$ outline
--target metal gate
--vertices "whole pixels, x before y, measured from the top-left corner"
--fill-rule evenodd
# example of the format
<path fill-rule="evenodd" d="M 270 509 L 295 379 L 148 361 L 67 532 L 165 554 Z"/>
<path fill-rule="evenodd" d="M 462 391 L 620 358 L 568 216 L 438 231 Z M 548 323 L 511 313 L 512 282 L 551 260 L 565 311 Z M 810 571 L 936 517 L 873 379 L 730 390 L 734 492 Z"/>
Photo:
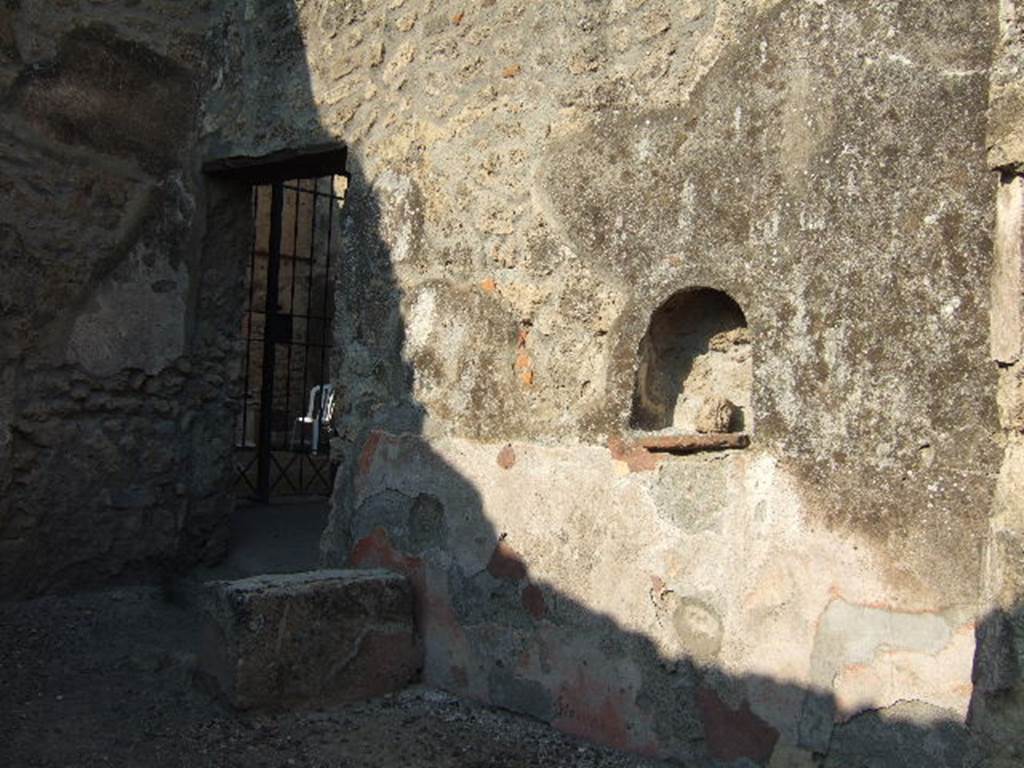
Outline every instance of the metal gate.
<path fill-rule="evenodd" d="M 253 186 L 254 239 L 247 272 L 246 305 L 241 328 L 245 343 L 243 383 L 236 429 L 236 494 L 269 500 L 271 496 L 329 494 L 334 480 L 329 453 L 335 390 L 330 382 L 331 328 L 333 314 L 332 265 L 339 251 L 340 213 L 346 186 L 346 177 L 333 175 Z"/>

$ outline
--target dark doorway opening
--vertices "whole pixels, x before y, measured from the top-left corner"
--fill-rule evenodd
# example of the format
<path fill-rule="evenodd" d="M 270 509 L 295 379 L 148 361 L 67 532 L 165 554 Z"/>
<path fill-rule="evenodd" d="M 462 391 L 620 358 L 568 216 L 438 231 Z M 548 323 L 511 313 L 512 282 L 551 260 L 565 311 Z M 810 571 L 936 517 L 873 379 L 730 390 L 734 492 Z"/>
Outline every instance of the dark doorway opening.
<path fill-rule="evenodd" d="M 333 314 L 332 263 L 339 250 L 340 223 L 337 219 L 344 197 L 345 177 L 330 175 L 253 187 L 254 238 L 246 281 L 246 306 L 241 325 L 246 348 L 242 390 L 236 422 L 236 493 L 266 500 L 272 496 L 329 494 L 333 483 L 329 453 L 335 393 L 329 378 Z"/>
<path fill-rule="evenodd" d="M 244 306 L 239 326 L 245 352 L 235 421 L 234 488 L 236 496 L 268 502 L 272 497 L 330 495 L 335 470 L 329 457 L 336 393 L 330 378 L 334 290 L 341 233 L 340 215 L 347 186 L 343 149 L 299 155 L 280 155 L 262 159 L 234 158 L 207 164 L 205 172 L 249 185 L 252 205 L 252 240 L 244 284 Z"/>

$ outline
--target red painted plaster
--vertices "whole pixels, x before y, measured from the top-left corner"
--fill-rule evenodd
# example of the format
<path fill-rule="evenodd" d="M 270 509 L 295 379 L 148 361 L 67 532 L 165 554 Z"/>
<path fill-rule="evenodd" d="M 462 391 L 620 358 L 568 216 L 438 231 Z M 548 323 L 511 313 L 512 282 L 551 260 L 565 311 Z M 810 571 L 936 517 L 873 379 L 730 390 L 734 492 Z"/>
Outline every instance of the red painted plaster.
<path fill-rule="evenodd" d="M 523 606 L 534 619 L 539 619 L 543 618 L 547 611 L 546 603 L 543 592 L 538 586 L 531 584 L 524 588 L 521 594 L 521 601 Z"/>
<path fill-rule="evenodd" d="M 779 737 L 778 731 L 751 711 L 748 702 L 744 700 L 738 709 L 731 709 L 713 690 L 701 687 L 697 693 L 697 703 L 702 718 L 709 754 L 715 759 L 727 761 L 745 758 L 765 764 L 770 758 Z"/>
<path fill-rule="evenodd" d="M 526 564 L 514 549 L 503 540 L 500 540 L 495 547 L 487 567 L 488 572 L 496 578 L 504 580 L 521 581 L 527 577 L 528 571 Z"/>

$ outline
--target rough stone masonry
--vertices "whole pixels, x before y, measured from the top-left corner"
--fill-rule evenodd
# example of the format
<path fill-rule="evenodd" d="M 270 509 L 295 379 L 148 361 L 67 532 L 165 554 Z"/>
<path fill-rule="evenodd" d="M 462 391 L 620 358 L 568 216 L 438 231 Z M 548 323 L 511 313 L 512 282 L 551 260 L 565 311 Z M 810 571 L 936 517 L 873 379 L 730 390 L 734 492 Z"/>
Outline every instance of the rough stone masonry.
<path fill-rule="evenodd" d="M 217 556 L 223 540 L 239 282 L 249 242 L 246 189 L 201 178 L 199 162 L 334 144 L 348 147 L 350 180 L 335 300 L 336 457 L 340 465 L 322 548 L 324 565 L 391 568 L 412 580 L 427 682 L 625 749 L 681 759 L 851 766 L 872 760 L 932 766 L 1019 759 L 1021 637 L 1021 263 L 1021 24 L 1014 0 L 612 0 L 527 3 L 510 0 L 220 0 L 210 3 L 103 3 L 8 0 L 0 12 L 4 91 L 2 181 L 14 202 L 1 212 L 5 264 L 0 401 L 0 584 L 17 595 Z M 749 447 L 681 455 L 642 446 L 686 438 L 686 410 L 718 396 L 739 405 Z M 638 423 L 633 410 L 657 361 L 671 359 L 680 388 L 656 388 L 669 425 Z M 750 368 L 749 382 L 725 392 L 719 359 Z M 704 290 L 722 317 L 685 309 Z M 679 322 L 652 322 L 677 304 Z M 700 313 L 714 333 L 683 321 Z"/>
<path fill-rule="evenodd" d="M 198 123 L 209 9 L 206 2 L 85 2 L 4 0 L 0 5 L 0 181 L 3 196 L 0 229 L 3 275 L 0 305 L 0 593 L 18 596 L 137 577 L 156 568 L 215 559 L 225 551 L 231 430 L 230 382 L 240 368 L 237 335 L 241 266 L 215 256 L 225 251 L 218 238 L 248 240 L 246 212 L 204 191 L 198 173 Z"/>

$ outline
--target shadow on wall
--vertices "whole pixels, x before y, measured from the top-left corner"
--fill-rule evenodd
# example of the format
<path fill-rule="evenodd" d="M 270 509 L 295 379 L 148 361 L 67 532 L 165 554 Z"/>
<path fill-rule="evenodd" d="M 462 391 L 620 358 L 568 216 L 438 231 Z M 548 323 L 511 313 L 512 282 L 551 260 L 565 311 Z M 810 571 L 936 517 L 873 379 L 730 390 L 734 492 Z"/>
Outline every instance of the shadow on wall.
<path fill-rule="evenodd" d="M 648 636 L 625 628 L 561 592 L 558 584 L 532 580 L 528 566 L 486 517 L 480 491 L 433 449 L 424 431 L 424 411 L 412 394 L 414 371 L 404 356 L 403 295 L 395 275 L 377 184 L 380 175 L 355 145 L 350 148 L 350 185 L 344 213 L 345 235 L 335 314 L 336 371 L 341 467 L 336 480 L 331 521 L 321 544 L 324 566 L 384 567 L 405 574 L 416 587 L 418 628 L 424 640 L 424 682 L 547 721 L 561 729 L 618 748 L 697 762 L 786 765 L 869 766 L 962 766 L 982 763 L 1014 718 L 1017 675 L 1013 627 L 1018 615 L 990 615 L 980 624 L 969 729 L 943 709 L 908 700 L 881 711 L 843 713 L 830 691 L 809 689 L 764 676 L 735 674 L 698 655 L 668 658 Z M 311 144 L 346 140 L 319 122 L 292 0 L 264 0 L 261 35 L 270 36 L 275 50 L 292 52 L 278 60 L 282 76 L 263 100 L 283 107 L 258 116 L 264 136 L 275 120 L 287 123 L 291 139 Z M 690 648 L 721 643 L 721 625 L 690 619 L 695 606 L 680 602 L 669 618 L 690 633 Z M 304 82 L 306 104 L 297 104 L 296 87 Z M 735 322 L 710 334 L 734 330 Z"/>
<path fill-rule="evenodd" d="M 628 629 L 561 592 L 559 584 L 532 579 L 528 565 L 487 518 L 479 489 L 431 447 L 431 438 L 423 434 L 424 412 L 412 396 L 413 369 L 403 356 L 402 292 L 395 279 L 388 245 L 380 235 L 380 206 L 372 183 L 354 161 L 350 194 L 346 204 L 345 284 L 339 286 L 339 319 L 335 334 L 345 355 L 357 350 L 366 362 L 343 361 L 336 382 L 345 396 L 338 424 L 345 443 L 333 498 L 334 511 L 321 545 L 323 566 L 391 569 L 410 578 L 417 596 L 417 624 L 425 649 L 423 679 L 427 684 L 537 718 L 585 739 L 650 756 L 716 764 L 859 766 L 986 766 L 995 754 L 1017 755 L 1010 734 L 1020 734 L 1021 706 L 1013 627 L 1024 622 L 1019 611 L 989 614 L 978 626 L 973 692 L 967 726 L 952 713 L 925 702 L 906 700 L 882 710 L 844 710 L 830 690 L 808 688 L 762 675 L 738 674 L 709 662 L 723 641 L 718 619 L 683 600 L 669 606 L 668 615 L 694 656 L 667 657 L 651 637 Z M 853 620 L 843 629 L 863 639 L 889 630 L 871 626 L 871 621 L 888 622 L 889 615 L 880 610 L 861 627 Z M 495 469 L 517 459 L 503 450 Z"/>

